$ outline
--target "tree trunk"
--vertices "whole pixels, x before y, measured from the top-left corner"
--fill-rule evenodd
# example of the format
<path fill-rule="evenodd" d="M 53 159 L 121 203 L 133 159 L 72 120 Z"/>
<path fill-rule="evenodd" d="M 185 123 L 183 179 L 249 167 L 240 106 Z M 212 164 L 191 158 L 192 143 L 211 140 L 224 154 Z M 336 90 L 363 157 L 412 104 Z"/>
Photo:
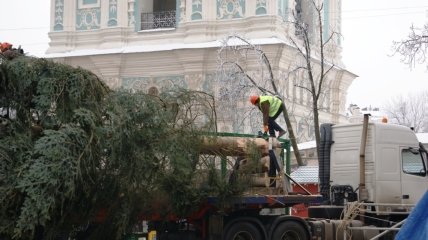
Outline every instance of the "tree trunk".
<path fill-rule="evenodd" d="M 269 142 L 262 138 L 229 137 L 218 136 L 220 137 L 205 137 L 203 140 L 202 146 L 200 150 L 200 154 L 211 154 L 227 156 L 243 156 L 252 154 L 253 148 L 251 147 L 256 146 L 260 150 L 261 156 L 267 156 L 269 149 Z M 276 149 L 281 147 L 281 143 L 277 139 L 273 139 L 273 143 L 272 148 Z"/>
<path fill-rule="evenodd" d="M 317 101 L 313 101 L 314 120 L 314 122 L 315 138 L 316 142 L 317 156 L 320 156 L 320 148 L 319 150 L 320 142 L 320 130 L 319 125 L 320 127 L 319 121 L 319 117 L 318 106 Z"/>
<path fill-rule="evenodd" d="M 294 133 L 291 122 L 290 123 L 287 107 L 286 109 L 285 105 L 283 101 L 283 116 L 285 120 L 286 123 L 290 141 L 293 148 L 294 154 L 296 158 L 296 160 L 299 166 L 303 166 L 305 165 L 301 157 L 297 144 L 297 140 L 294 134 Z"/>

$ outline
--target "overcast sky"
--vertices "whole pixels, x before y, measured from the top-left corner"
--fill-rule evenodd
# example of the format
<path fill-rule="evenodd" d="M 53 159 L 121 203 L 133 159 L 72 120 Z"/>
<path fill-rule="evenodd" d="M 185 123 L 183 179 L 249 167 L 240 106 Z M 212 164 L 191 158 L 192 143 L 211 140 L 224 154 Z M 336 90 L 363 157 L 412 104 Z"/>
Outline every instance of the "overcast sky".
<path fill-rule="evenodd" d="M 412 24 L 419 27 L 428 22 L 428 0 L 342 0 L 342 12 L 343 60 L 348 70 L 359 76 L 353 83 L 348 92 L 348 104 L 353 103 L 363 107 L 381 107 L 393 97 L 403 94 L 415 93 L 428 89 L 428 74 L 426 70 L 426 65 L 420 65 L 412 70 L 401 62 L 399 56 L 390 57 L 392 41 L 404 39 L 409 32 L 409 28 Z M 49 40 L 48 35 L 50 19 L 50 0 L 0 0 L 3 7 L 0 17 L 0 42 L 5 41 L 12 42 L 15 46 L 20 45 L 31 55 L 42 56 L 48 47 Z"/>
<path fill-rule="evenodd" d="M 392 98 L 401 95 L 413 94 L 428 89 L 428 74 L 426 70 L 427 63 L 412 69 L 400 62 L 400 56 L 392 56 L 392 42 L 404 39 L 408 34 L 411 25 L 421 27 L 428 22 L 428 0 L 342 0 L 342 17 L 343 23 L 342 27 L 343 41 L 343 60 L 348 70 L 359 76 L 353 83 L 348 92 L 348 103 L 354 103 L 362 107 L 381 107 Z"/>

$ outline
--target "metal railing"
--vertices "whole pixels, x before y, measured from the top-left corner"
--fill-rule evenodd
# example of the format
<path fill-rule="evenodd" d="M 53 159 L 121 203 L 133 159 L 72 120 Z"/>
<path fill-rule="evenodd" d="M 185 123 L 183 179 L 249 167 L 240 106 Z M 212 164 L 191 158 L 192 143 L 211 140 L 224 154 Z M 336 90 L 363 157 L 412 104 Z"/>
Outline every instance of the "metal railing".
<path fill-rule="evenodd" d="M 345 204 L 344 214 L 350 210 L 357 216 L 375 219 L 381 221 L 390 222 L 387 220 L 381 219 L 379 218 L 366 216 L 365 213 L 370 213 L 382 215 L 388 214 L 407 215 L 410 213 L 415 206 L 415 204 L 386 203 L 363 203 L 349 202 Z M 363 226 L 357 227 L 348 225 L 345 225 L 347 230 L 359 230 L 363 231 L 368 230 L 378 230 L 379 232 L 374 236 L 369 239 L 372 240 L 376 240 L 384 235 L 394 231 L 399 231 L 401 227 L 407 218 L 389 227 L 369 226 Z M 386 211 L 372 210 L 372 206 L 377 208 L 382 207 L 386 209 Z M 348 240 L 346 230 L 343 233 L 343 239 Z"/>
<path fill-rule="evenodd" d="M 164 28 L 175 28 L 176 26 L 176 13 L 175 9 L 170 11 L 155 12 L 147 13 L 142 13 L 141 16 L 141 30 L 159 29 Z"/>
<path fill-rule="evenodd" d="M 347 229 L 354 230 L 380 230 L 381 232 L 375 236 L 369 239 L 372 240 L 376 240 L 392 231 L 398 231 L 402 228 L 401 227 L 407 219 L 407 218 L 397 223 L 390 227 L 375 227 L 371 226 L 355 227 L 349 227 L 348 225 Z M 347 240 L 346 234 L 344 234 L 344 240 Z"/>

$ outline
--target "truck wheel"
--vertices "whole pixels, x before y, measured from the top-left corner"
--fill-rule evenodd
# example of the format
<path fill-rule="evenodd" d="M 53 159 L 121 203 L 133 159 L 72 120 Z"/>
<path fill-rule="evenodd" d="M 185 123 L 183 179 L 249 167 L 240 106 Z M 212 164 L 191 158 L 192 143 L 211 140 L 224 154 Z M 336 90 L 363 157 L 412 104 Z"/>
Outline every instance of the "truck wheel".
<path fill-rule="evenodd" d="M 253 224 L 246 222 L 235 222 L 237 223 L 233 224 L 227 232 L 225 236 L 225 240 L 258 240 L 263 239 L 261 233 L 257 227 Z"/>
<path fill-rule="evenodd" d="M 308 240 L 309 236 L 307 232 L 304 227 L 300 224 L 296 222 L 292 221 L 286 221 L 281 223 L 276 227 L 272 236 L 272 240 Z"/>

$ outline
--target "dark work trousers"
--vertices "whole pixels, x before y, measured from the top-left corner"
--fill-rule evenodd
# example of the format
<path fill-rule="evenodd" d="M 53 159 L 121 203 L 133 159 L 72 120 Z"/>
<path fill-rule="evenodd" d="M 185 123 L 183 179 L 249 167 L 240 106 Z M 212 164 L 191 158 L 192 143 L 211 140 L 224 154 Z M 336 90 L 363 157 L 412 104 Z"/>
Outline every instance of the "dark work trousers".
<path fill-rule="evenodd" d="M 283 106 L 281 103 L 281 105 L 277 112 L 273 117 L 269 117 L 268 122 L 269 131 L 269 135 L 272 137 L 276 137 L 275 132 L 276 131 L 281 132 L 279 131 L 284 131 L 275 121 L 280 114 L 281 114 L 283 110 Z"/>

